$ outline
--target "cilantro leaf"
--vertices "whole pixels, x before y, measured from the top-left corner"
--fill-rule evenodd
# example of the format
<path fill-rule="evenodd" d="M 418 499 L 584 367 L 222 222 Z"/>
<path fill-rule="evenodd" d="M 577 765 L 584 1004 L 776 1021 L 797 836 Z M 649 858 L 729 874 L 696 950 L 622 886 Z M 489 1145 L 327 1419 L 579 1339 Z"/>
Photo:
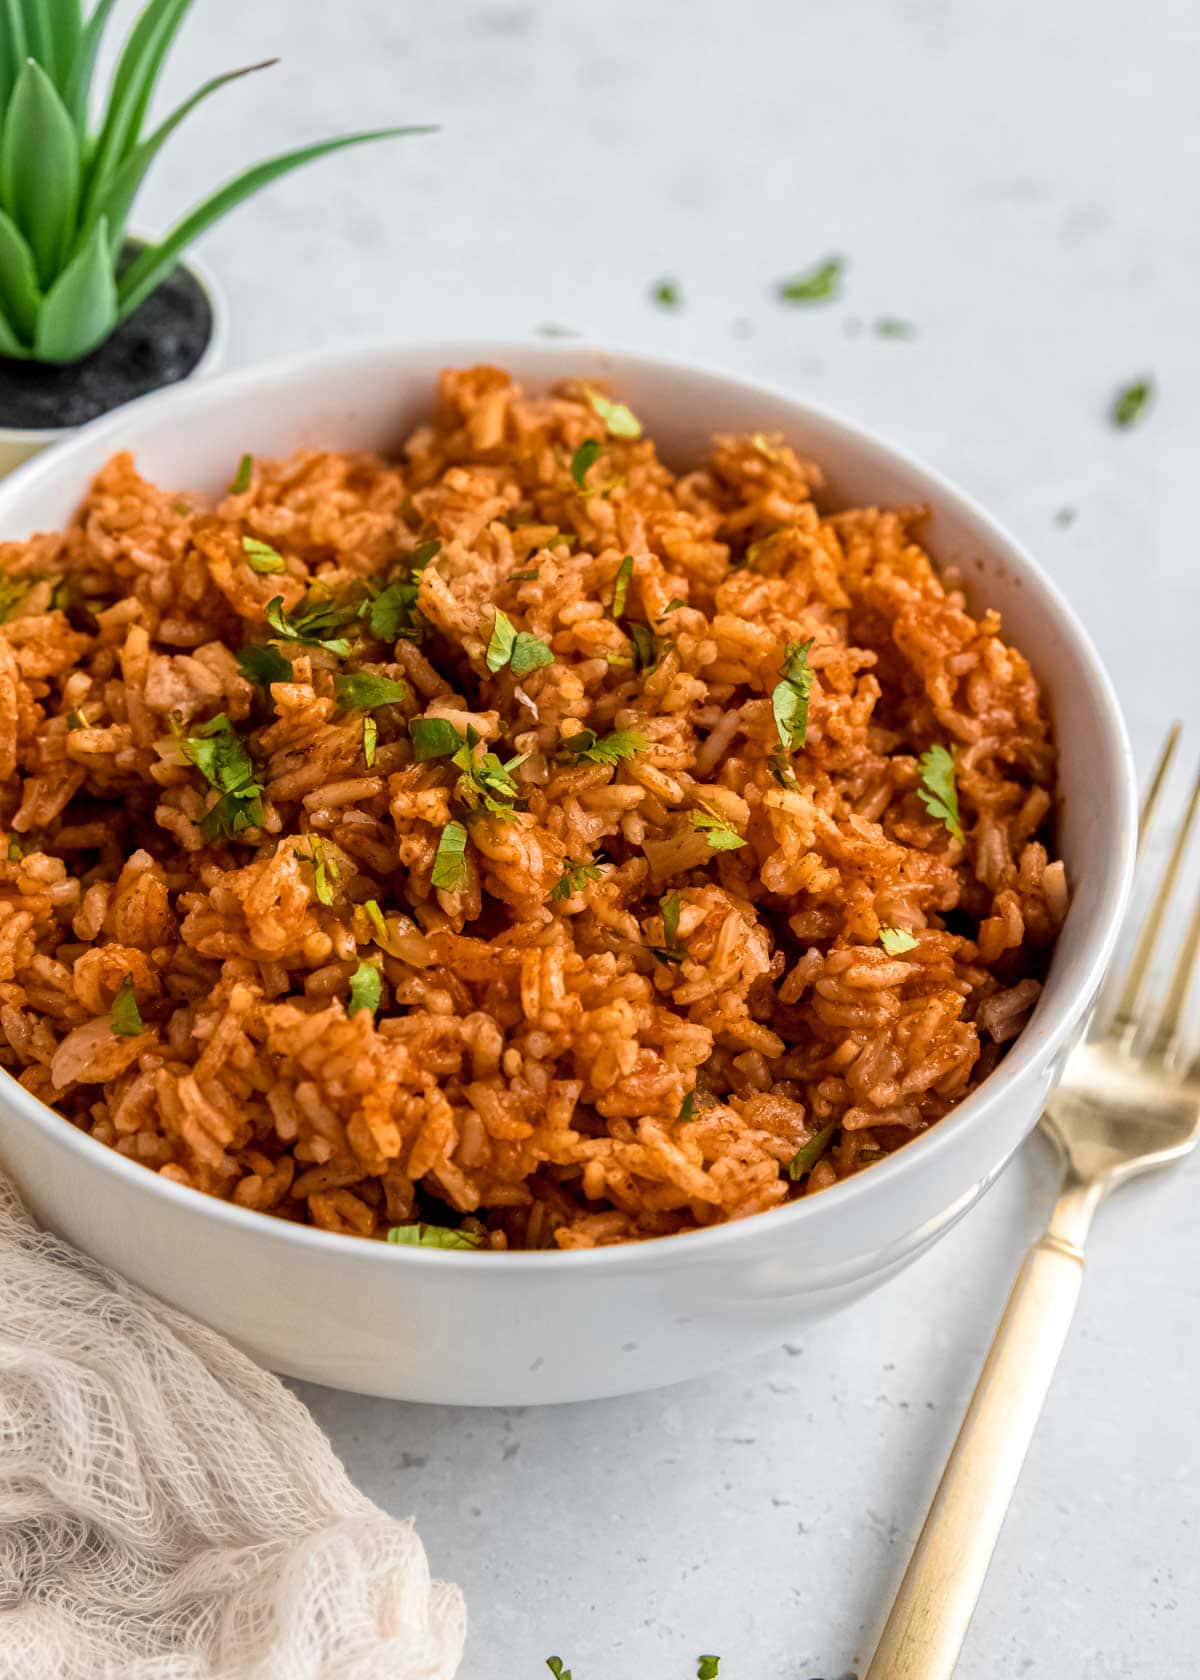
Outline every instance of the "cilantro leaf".
<path fill-rule="evenodd" d="M 367 709 L 401 702 L 409 696 L 406 683 L 364 671 L 335 674 L 333 681 L 336 698 L 342 707 L 348 709 L 358 708 Z"/>
<path fill-rule="evenodd" d="M 556 1680 L 572 1680 L 572 1672 L 564 1668 L 562 1659 L 557 1656 L 551 1656 L 546 1659 L 546 1665 Z"/>
<path fill-rule="evenodd" d="M 132 976 L 127 973 L 122 979 L 113 999 L 110 1012 L 111 1030 L 115 1036 L 138 1036 L 144 1029 L 144 1024 L 137 1004 Z"/>
<path fill-rule="evenodd" d="M 418 1222 L 392 1227 L 387 1231 L 386 1241 L 400 1245 L 448 1249 L 472 1250 L 483 1246 L 484 1234 Z"/>
<path fill-rule="evenodd" d="M 1114 396 L 1110 411 L 1110 418 L 1113 425 L 1119 428 L 1127 428 L 1135 424 L 1142 416 L 1152 398 L 1154 391 L 1153 380 L 1148 376 L 1123 387 Z"/>
<path fill-rule="evenodd" d="M 506 821 L 514 818 L 513 804 L 520 796 L 520 789 L 511 773 L 530 755 L 520 754 L 503 763 L 494 752 L 486 751 L 476 758 L 475 749 L 481 739 L 472 727 L 468 726 L 467 738 L 453 755 L 452 761 L 463 773 L 459 786 L 460 797 L 470 806 L 483 805 L 492 815 Z"/>
<path fill-rule="evenodd" d="M 832 256 L 807 271 L 779 282 L 778 293 L 780 300 L 789 303 L 806 303 L 830 301 L 837 296 L 844 265 L 843 258 Z"/>
<path fill-rule="evenodd" d="M 702 808 L 691 812 L 691 825 L 705 834 L 710 850 L 721 851 L 737 849 L 746 845 L 746 841 L 728 820 L 707 808 Z"/>
<path fill-rule="evenodd" d="M 597 416 L 603 420 L 610 436 L 629 439 L 641 438 L 642 424 L 625 404 L 611 401 L 600 393 L 589 389 L 588 400 Z"/>
<path fill-rule="evenodd" d="M 943 823 L 951 835 L 961 843 L 965 841 L 958 804 L 955 774 L 955 752 L 938 743 L 920 756 L 921 785 L 917 790 L 918 797 L 929 814 Z"/>
<path fill-rule="evenodd" d="M 449 821 L 440 835 L 430 880 L 434 887 L 443 890 L 457 892 L 465 890 L 470 881 L 470 868 L 466 855 L 467 834 L 462 824 L 456 821 Z"/>
<path fill-rule="evenodd" d="M 584 490 L 587 474 L 601 452 L 601 443 L 594 439 L 585 439 L 575 451 L 570 466 L 571 477 L 578 488 Z"/>
<path fill-rule="evenodd" d="M 554 663 L 554 656 L 548 645 L 527 631 L 517 631 L 505 613 L 496 607 L 492 632 L 485 658 L 487 668 L 493 675 L 508 666 L 515 675 L 523 675 L 535 669 Z"/>
<path fill-rule="evenodd" d="M 877 336 L 895 339 L 909 339 L 916 336 L 916 329 L 911 322 L 897 317 L 884 316 L 876 319 L 874 323 L 874 330 Z"/>
<path fill-rule="evenodd" d="M 376 756 L 378 733 L 378 725 L 376 719 L 370 714 L 363 717 L 362 726 L 362 746 L 365 764 L 368 769 L 374 766 Z"/>
<path fill-rule="evenodd" d="M 666 965 L 679 965 L 686 956 L 686 950 L 679 944 L 678 931 L 681 907 L 681 895 L 677 890 L 664 896 L 660 903 L 660 913 L 663 925 L 664 945 L 647 947 L 656 960 Z"/>
<path fill-rule="evenodd" d="M 373 899 L 367 899 L 362 907 L 371 926 L 377 942 L 385 946 L 389 936 L 387 926 L 378 902 Z"/>
<path fill-rule="evenodd" d="M 379 967 L 366 961 L 360 961 L 350 979 L 350 998 L 348 1014 L 352 1015 L 365 1008 L 373 1015 L 377 1012 L 382 998 L 382 984 Z"/>
<path fill-rule="evenodd" d="M 629 585 L 633 578 L 634 563 L 632 555 L 626 555 L 621 561 L 616 575 L 611 605 L 611 615 L 615 621 L 620 619 L 625 607 Z"/>
<path fill-rule="evenodd" d="M 0 573 L 0 623 L 6 622 L 31 590 L 35 580 L 28 578 L 16 578 Z"/>
<path fill-rule="evenodd" d="M 260 827 L 264 817 L 261 802 L 262 785 L 256 780 L 252 763 L 234 727 L 223 712 L 197 728 L 192 735 L 179 738 L 184 755 L 222 796 L 201 819 L 198 826 L 202 837 L 209 842 L 220 837 L 231 837 L 249 827 Z"/>
<path fill-rule="evenodd" d="M 420 762 L 453 755 L 463 744 L 463 738 L 455 727 L 448 719 L 437 717 L 422 717 L 411 719 L 408 726 L 416 761 Z"/>
<path fill-rule="evenodd" d="M 408 569 L 415 576 L 419 576 L 430 562 L 441 552 L 442 544 L 439 539 L 429 539 L 418 544 L 408 558 Z"/>
<path fill-rule="evenodd" d="M 587 883 L 602 879 L 602 869 L 599 858 L 593 860 L 565 857 L 563 871 L 550 890 L 549 896 L 552 901 L 562 901 L 574 896 L 582 891 Z"/>
<path fill-rule="evenodd" d="M 697 1680 L 718 1680 L 720 1657 L 712 1654 L 699 1656 L 697 1672 Z"/>
<path fill-rule="evenodd" d="M 238 666 L 243 678 L 259 686 L 267 687 L 276 682 L 290 681 L 292 677 L 292 665 L 274 646 L 269 644 L 262 645 L 250 644 L 240 650 L 237 656 Z"/>
<path fill-rule="evenodd" d="M 919 942 L 909 931 L 894 926 L 880 925 L 878 939 L 887 954 L 894 957 L 915 949 Z"/>
<path fill-rule="evenodd" d="M 635 623 L 628 626 L 628 633 L 633 644 L 634 654 L 633 662 L 635 670 L 639 672 L 648 672 L 657 665 L 659 657 L 659 645 L 657 639 L 647 625 Z"/>
<path fill-rule="evenodd" d="M 599 737 L 589 728 L 563 741 L 563 748 L 579 759 L 585 759 L 602 765 L 613 766 L 639 752 L 647 750 L 649 742 L 637 731 L 615 731 L 603 737 Z"/>
<path fill-rule="evenodd" d="M 683 600 L 679 598 L 672 598 L 657 616 L 658 621 L 664 618 L 678 609 L 688 604 Z"/>
<path fill-rule="evenodd" d="M 241 456 L 237 470 L 228 488 L 230 494 L 240 494 L 245 492 L 250 486 L 253 471 L 254 459 L 251 454 L 246 453 Z"/>
<path fill-rule="evenodd" d="M 802 749 L 806 738 L 809 700 L 814 674 L 807 659 L 813 638 L 801 643 L 787 643 L 780 681 L 772 691 L 772 709 L 781 745 L 785 752 Z"/>
<path fill-rule="evenodd" d="M 515 571 L 509 574 L 509 581 L 516 581 L 520 582 L 537 580 L 539 577 L 539 568 L 532 568 L 525 570 Z"/>
<path fill-rule="evenodd" d="M 285 562 L 282 556 L 270 545 L 254 537 L 243 536 L 242 545 L 250 567 L 257 574 L 279 573 L 285 570 Z"/>
<path fill-rule="evenodd" d="M 817 1163 L 826 1151 L 836 1128 L 836 1122 L 831 1122 L 801 1146 L 787 1163 L 784 1170 L 789 1178 L 794 1182 L 805 1176 Z"/>
<path fill-rule="evenodd" d="M 398 581 L 389 585 L 365 601 L 360 609 L 360 615 L 366 619 L 371 635 L 380 640 L 394 642 L 401 639 L 419 640 L 422 633 L 422 623 L 416 611 L 418 584 L 412 581 Z"/>
<path fill-rule="evenodd" d="M 693 1121 L 696 1117 L 696 1109 L 695 1094 L 694 1090 L 686 1093 L 681 1104 L 677 1117 L 677 1123 L 687 1123 Z"/>
<path fill-rule="evenodd" d="M 16 836 L 9 836 L 7 844 L 7 859 L 11 862 L 20 861 L 24 855 L 24 851 L 19 841 Z"/>
<path fill-rule="evenodd" d="M 671 311 L 682 307 L 682 292 L 678 282 L 673 279 L 665 277 L 655 283 L 651 289 L 651 300 L 660 307 Z"/>
<path fill-rule="evenodd" d="M 350 643 L 344 638 L 323 637 L 319 632 L 347 622 L 334 603 L 318 602 L 310 603 L 302 602 L 291 615 L 285 611 L 282 596 L 275 596 L 267 605 L 264 611 L 267 621 L 279 639 L 296 642 L 305 646 L 322 648 L 338 657 L 345 657 L 350 651 Z"/>
<path fill-rule="evenodd" d="M 338 881 L 340 872 L 336 857 L 328 850 L 328 842 L 318 835 L 310 833 L 311 853 L 293 852 L 297 860 L 310 863 L 314 871 L 314 889 L 319 902 L 328 907 L 332 906 L 334 901 L 333 883 Z"/>

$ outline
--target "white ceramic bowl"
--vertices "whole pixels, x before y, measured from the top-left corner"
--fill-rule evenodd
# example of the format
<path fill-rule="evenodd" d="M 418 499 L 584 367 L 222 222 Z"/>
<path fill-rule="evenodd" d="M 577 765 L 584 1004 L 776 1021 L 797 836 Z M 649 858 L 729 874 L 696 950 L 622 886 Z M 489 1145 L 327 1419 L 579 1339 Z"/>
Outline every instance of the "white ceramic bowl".
<path fill-rule="evenodd" d="M 570 372 L 610 378 L 641 417 L 669 463 L 695 462 L 714 430 L 779 430 L 828 471 L 830 505 L 927 502 L 935 509 L 928 537 L 937 560 L 961 568 L 976 606 L 995 605 L 1049 693 L 1061 749 L 1059 837 L 1074 896 L 1038 1009 L 998 1070 L 949 1117 L 886 1161 L 844 1183 L 780 1211 L 665 1240 L 589 1252 L 486 1255 L 399 1248 L 299 1227 L 176 1186 L 97 1143 L 43 1106 L 6 1075 L 0 1076 L 0 1152 L 38 1218 L 126 1276 L 224 1332 L 273 1369 L 338 1387 L 415 1400 L 470 1404 L 538 1403 L 599 1397 L 671 1383 L 778 1343 L 809 1320 L 847 1306 L 916 1258 L 975 1203 L 1029 1131 L 1094 998 L 1117 933 L 1131 873 L 1136 814 L 1132 761 L 1114 695 L 1093 648 L 1065 602 L 1026 554 L 961 492 L 857 427 L 785 394 L 656 359 L 583 347 L 451 343 L 422 347 L 378 347 L 303 358 L 155 394 L 92 426 L 0 485 L 0 538 L 63 525 L 91 477 L 115 448 L 132 447 L 144 472 L 169 486 L 220 492 L 242 449 L 275 456 L 301 445 L 389 448 L 426 412 L 439 368 L 487 360 L 510 368 L 530 388 Z"/>

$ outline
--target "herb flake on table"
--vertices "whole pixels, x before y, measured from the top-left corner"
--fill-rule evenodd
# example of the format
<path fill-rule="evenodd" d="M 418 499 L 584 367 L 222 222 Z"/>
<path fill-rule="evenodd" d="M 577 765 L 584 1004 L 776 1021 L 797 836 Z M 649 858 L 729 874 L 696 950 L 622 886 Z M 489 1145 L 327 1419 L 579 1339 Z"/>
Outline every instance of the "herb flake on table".
<path fill-rule="evenodd" d="M 346 709 L 373 709 L 380 706 L 402 702 L 408 697 L 409 690 L 404 682 L 364 671 L 335 674 L 333 680 L 335 695 L 340 706 Z"/>
<path fill-rule="evenodd" d="M 814 674 L 807 658 L 814 641 L 810 638 L 802 643 L 787 643 L 780 681 L 772 691 L 772 710 L 781 746 L 786 753 L 803 748 L 806 740 L 809 700 Z"/>
<path fill-rule="evenodd" d="M 787 278 L 779 283 L 777 293 L 780 300 L 789 304 L 801 304 L 832 301 L 838 294 L 845 261 L 839 256 L 831 256 L 809 270 Z"/>
<path fill-rule="evenodd" d="M 546 1658 L 546 1665 L 556 1680 L 572 1680 L 571 1671 L 566 1669 L 561 1658 L 555 1655 Z"/>
<path fill-rule="evenodd" d="M 515 676 L 520 676 L 554 663 L 554 654 L 545 642 L 525 630 L 518 631 L 502 611 L 496 607 L 491 637 L 486 651 L 485 660 L 489 673 L 496 674 L 507 666 Z"/>
<path fill-rule="evenodd" d="M 423 1222 L 415 1222 L 389 1228 L 386 1234 L 386 1241 L 400 1245 L 456 1250 L 472 1250 L 481 1247 L 484 1241 L 483 1233 L 437 1226 Z"/>
<path fill-rule="evenodd" d="M 683 296 L 680 284 L 674 278 L 664 277 L 653 284 L 650 291 L 651 300 L 660 308 L 673 311 L 681 308 L 683 304 Z"/>
<path fill-rule="evenodd" d="M 918 797 L 930 815 L 943 823 L 952 837 L 963 843 L 964 833 L 961 823 L 957 795 L 955 761 L 955 751 L 937 743 L 920 757 L 921 783 L 917 790 Z"/>
<path fill-rule="evenodd" d="M 375 1015 L 382 999 L 382 983 L 379 967 L 366 961 L 360 961 L 350 979 L 350 999 L 347 1014 L 353 1015 L 364 1009 Z"/>
<path fill-rule="evenodd" d="M 467 834 L 462 824 L 457 821 L 450 821 L 444 826 L 439 839 L 431 875 L 431 882 L 436 889 L 460 893 L 468 887 L 470 880 L 470 868 L 466 855 Z"/>
<path fill-rule="evenodd" d="M 132 976 L 127 973 L 122 979 L 114 996 L 110 1012 L 111 1029 L 114 1035 L 129 1037 L 137 1036 L 144 1031 L 144 1025 L 137 1003 Z"/>
<path fill-rule="evenodd" d="M 240 494 L 245 492 L 250 486 L 252 478 L 254 459 L 250 453 L 244 453 L 241 457 L 235 474 L 229 485 L 228 490 L 229 494 Z"/>
<path fill-rule="evenodd" d="M 881 316 L 874 321 L 874 332 L 878 337 L 907 340 L 916 337 L 916 328 L 912 323 L 899 317 Z"/>
<path fill-rule="evenodd" d="M 284 572 L 286 563 L 281 555 L 270 545 L 259 539 L 247 535 L 242 537 L 242 547 L 251 570 L 260 575 Z"/>
<path fill-rule="evenodd" d="M 1118 390 L 1113 398 L 1110 410 L 1110 421 L 1116 428 L 1125 429 L 1135 425 L 1144 415 L 1154 394 L 1154 381 L 1148 376 L 1142 379 L 1131 382 Z"/>
<path fill-rule="evenodd" d="M 209 784 L 222 796 L 201 819 L 198 825 L 202 837 L 209 842 L 220 837 L 229 838 L 248 828 L 261 826 L 263 819 L 261 799 L 262 787 L 255 777 L 253 766 L 245 747 L 228 717 L 221 713 L 186 737 L 179 732 L 180 746 L 186 759 L 199 770 Z"/>
<path fill-rule="evenodd" d="M 878 940 L 887 954 L 894 957 L 904 954 L 916 948 L 919 942 L 908 930 L 882 924 L 879 929 Z"/>
<path fill-rule="evenodd" d="M 836 1127 L 836 1123 L 830 1123 L 819 1131 L 795 1152 L 784 1168 L 787 1175 L 794 1183 L 808 1174 L 826 1152 Z"/>
<path fill-rule="evenodd" d="M 729 820 L 707 807 L 692 811 L 690 820 L 693 827 L 704 834 L 711 851 L 721 851 L 739 849 L 747 843 Z"/>
<path fill-rule="evenodd" d="M 697 1680 L 718 1680 L 720 1661 L 720 1656 L 708 1654 L 699 1656 L 697 1671 Z"/>

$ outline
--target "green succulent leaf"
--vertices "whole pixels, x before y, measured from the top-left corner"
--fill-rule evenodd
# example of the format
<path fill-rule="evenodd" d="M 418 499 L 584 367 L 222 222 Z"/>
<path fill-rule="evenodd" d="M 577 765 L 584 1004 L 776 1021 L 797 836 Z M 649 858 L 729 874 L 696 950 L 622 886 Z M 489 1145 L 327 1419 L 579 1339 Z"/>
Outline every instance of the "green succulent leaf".
<path fill-rule="evenodd" d="M 73 363 L 103 342 L 117 325 L 117 291 L 108 250 L 106 221 L 100 220 L 90 238 L 53 283 L 39 309 L 34 342 L 36 358 L 47 363 Z"/>
<path fill-rule="evenodd" d="M 163 146 L 188 115 L 208 97 L 229 83 L 257 71 L 273 66 L 279 60 L 269 59 L 213 77 L 181 104 L 144 140 L 132 149 L 110 176 L 107 183 L 91 202 L 84 231 L 102 214 L 108 217 L 110 231 L 110 247 L 114 254 L 121 249 L 126 221 L 133 203 L 149 170 Z"/>
<path fill-rule="evenodd" d="M 36 61 L 27 60 L 17 79 L 8 105 L 0 147 L 0 198 L 7 213 L 27 237 L 41 282 L 47 285 L 55 278 L 73 240 L 79 198 L 81 167 L 79 143 L 71 118 L 51 79 Z"/>
<path fill-rule="evenodd" d="M 164 60 L 192 0 L 149 0 L 130 32 L 116 66 L 94 155 L 84 204 L 83 227 L 88 228 L 97 220 L 97 203 L 127 155 L 134 149 Z"/>
<path fill-rule="evenodd" d="M 381 129 L 350 134 L 302 147 L 254 165 L 230 180 L 186 214 L 159 243 L 144 250 L 122 277 L 119 291 L 121 320 L 127 317 L 174 268 L 183 250 L 211 225 L 256 192 L 304 164 L 341 149 L 383 139 L 432 132 L 431 126 L 425 125 Z"/>
<path fill-rule="evenodd" d="M 40 295 L 34 258 L 26 240 L 10 217 L 0 211 L 0 307 L 17 335 L 28 344 L 32 344 L 40 300 Z"/>

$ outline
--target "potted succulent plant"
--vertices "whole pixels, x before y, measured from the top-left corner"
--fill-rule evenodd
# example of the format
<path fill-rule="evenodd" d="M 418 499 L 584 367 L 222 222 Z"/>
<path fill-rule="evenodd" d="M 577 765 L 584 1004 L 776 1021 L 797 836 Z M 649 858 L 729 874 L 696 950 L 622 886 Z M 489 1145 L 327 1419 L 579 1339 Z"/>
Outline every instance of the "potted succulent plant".
<path fill-rule="evenodd" d="M 194 261 L 181 269 L 179 257 L 198 235 L 253 193 L 302 164 L 343 147 L 429 129 L 390 128 L 335 137 L 281 154 L 244 170 L 196 204 L 159 240 L 131 238 L 126 225 L 141 185 L 162 146 L 194 108 L 227 83 L 276 62 L 270 59 L 210 79 L 152 129 L 146 119 L 160 71 L 192 0 L 148 0 L 129 32 L 116 62 L 103 107 L 91 116 L 93 69 L 114 0 L 98 0 L 86 18 L 80 0 L 0 0 L 0 474 L 76 425 L 146 392 L 209 367 L 220 349 L 223 327 L 219 298 Z"/>

